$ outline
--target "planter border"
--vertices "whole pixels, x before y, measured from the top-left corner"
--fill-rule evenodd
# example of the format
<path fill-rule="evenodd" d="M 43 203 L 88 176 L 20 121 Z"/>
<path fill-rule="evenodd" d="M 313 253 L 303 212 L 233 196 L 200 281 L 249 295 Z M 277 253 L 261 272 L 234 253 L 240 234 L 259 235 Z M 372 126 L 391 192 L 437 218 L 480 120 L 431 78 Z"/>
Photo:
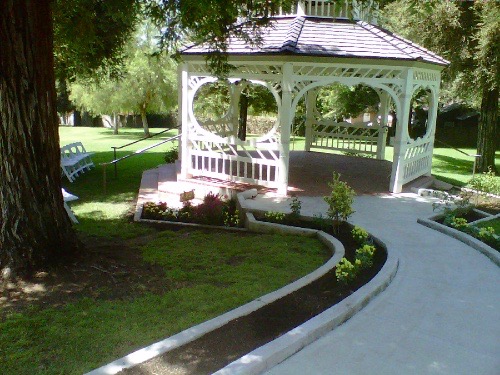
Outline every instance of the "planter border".
<path fill-rule="evenodd" d="M 387 250 L 387 259 L 381 270 L 366 284 L 351 295 L 335 305 L 297 327 L 274 340 L 260 347 L 240 358 L 218 371 L 213 375 L 254 375 L 263 373 L 282 362 L 306 346 L 345 322 L 361 310 L 375 297 L 387 288 L 396 275 L 399 265 L 399 259 L 388 251 L 384 243 L 372 235 L 372 237 Z"/>
<path fill-rule="evenodd" d="M 420 218 L 416 221 L 423 225 L 452 237 L 464 243 L 488 257 L 495 264 L 500 267 L 500 252 L 497 251 L 483 242 L 465 233 L 458 230 L 439 223 L 434 220 L 441 218 L 444 215 L 436 215 L 426 219 Z"/>

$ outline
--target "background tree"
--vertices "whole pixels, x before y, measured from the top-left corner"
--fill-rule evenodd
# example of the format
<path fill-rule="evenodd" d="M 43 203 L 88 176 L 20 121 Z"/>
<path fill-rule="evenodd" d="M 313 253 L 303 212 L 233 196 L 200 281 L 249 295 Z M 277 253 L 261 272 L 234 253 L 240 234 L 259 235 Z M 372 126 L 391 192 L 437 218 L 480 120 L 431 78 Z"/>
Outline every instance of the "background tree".
<path fill-rule="evenodd" d="M 495 168 L 495 152 L 498 148 L 498 93 L 499 77 L 498 54 L 500 47 L 500 3 L 494 0 L 482 1 L 445 1 L 431 0 L 424 2 L 409 0 L 397 0 L 385 6 L 382 12 L 382 21 L 385 27 L 443 56 L 451 62 L 450 67 L 444 71 L 443 82 L 442 99 L 448 102 L 466 102 L 481 110 L 478 133 L 478 154 L 482 155 L 477 165 L 478 171 L 487 171 L 489 167 Z"/>
<path fill-rule="evenodd" d="M 70 87 L 71 93 L 71 99 L 78 107 L 95 115 L 132 113 L 141 115 L 145 136 L 150 136 L 146 114 L 151 113 L 166 113 L 172 110 L 177 104 L 176 73 L 176 67 L 173 60 L 157 49 L 151 24 L 145 23 L 138 28 L 135 37 L 127 45 L 123 53 L 122 66 L 118 75 L 99 76 L 92 78 L 77 79 Z M 117 115 L 113 115 L 115 132 L 118 131 Z"/>

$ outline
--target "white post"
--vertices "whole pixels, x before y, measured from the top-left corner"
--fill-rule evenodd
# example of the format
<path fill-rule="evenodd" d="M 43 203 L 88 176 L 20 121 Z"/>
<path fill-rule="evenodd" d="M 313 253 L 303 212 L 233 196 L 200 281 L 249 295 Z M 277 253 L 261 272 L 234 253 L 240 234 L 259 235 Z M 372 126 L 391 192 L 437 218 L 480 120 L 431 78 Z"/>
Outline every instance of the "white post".
<path fill-rule="evenodd" d="M 380 127 L 377 142 L 377 160 L 384 160 L 385 156 L 385 151 L 387 134 L 388 112 L 390 99 L 388 94 L 385 91 L 380 94 L 381 105 L 380 112 L 381 119 L 379 127 Z"/>
<path fill-rule="evenodd" d="M 189 115 L 188 111 L 189 105 L 189 80 L 188 65 L 184 62 L 181 66 L 181 103 L 179 103 L 179 107 L 181 110 L 182 127 L 181 146 L 181 150 L 182 154 L 181 159 L 181 178 L 188 178 L 191 160 L 190 161 L 189 144 Z"/>
<path fill-rule="evenodd" d="M 279 114 L 280 124 L 279 162 L 278 165 L 279 170 L 278 181 L 278 193 L 285 195 L 287 194 L 288 183 L 289 161 L 290 135 L 290 131 L 292 119 L 291 109 L 292 99 L 292 90 L 294 85 L 293 80 L 293 65 L 288 62 L 283 65 L 282 88 L 282 101 L 281 110 Z"/>
<path fill-rule="evenodd" d="M 306 14 L 305 10 L 305 6 L 304 1 L 298 1 L 297 8 L 297 16 L 304 16 Z"/>
<path fill-rule="evenodd" d="M 413 90 L 413 69 L 408 69 L 404 74 L 405 78 L 405 82 L 403 86 L 403 93 L 400 97 L 399 109 L 401 113 L 397 113 L 397 118 L 398 122 L 395 136 L 393 161 L 390 185 L 389 190 L 394 193 L 400 193 L 402 190 L 402 182 L 404 175 L 404 159 L 407 147 L 408 137 L 408 126 L 410 107 Z"/>
<path fill-rule="evenodd" d="M 317 93 L 314 89 L 307 92 L 306 103 L 306 108 L 305 131 L 305 151 L 310 151 L 311 146 L 312 142 L 313 124 L 314 120 L 314 113 L 316 106 L 316 96 Z"/>
<path fill-rule="evenodd" d="M 178 108 L 181 109 L 182 107 L 182 99 L 183 95 L 182 84 L 182 78 L 183 64 L 179 64 L 177 68 L 178 95 Z M 177 139 L 178 149 L 178 159 L 181 163 L 182 166 L 182 137 L 181 137 Z M 182 114 L 181 110 L 178 110 L 177 121 L 178 129 L 178 133 L 182 133 Z"/>
<path fill-rule="evenodd" d="M 427 123 L 429 134 L 430 143 L 428 151 L 432 159 L 434 144 L 436 129 L 436 125 L 438 106 L 439 90 L 437 87 L 436 90 L 430 92 L 429 97 L 429 101 L 430 105 L 428 115 Z M 429 163 L 429 167 L 426 173 L 427 176 L 431 176 L 432 164 L 433 163 Z"/>

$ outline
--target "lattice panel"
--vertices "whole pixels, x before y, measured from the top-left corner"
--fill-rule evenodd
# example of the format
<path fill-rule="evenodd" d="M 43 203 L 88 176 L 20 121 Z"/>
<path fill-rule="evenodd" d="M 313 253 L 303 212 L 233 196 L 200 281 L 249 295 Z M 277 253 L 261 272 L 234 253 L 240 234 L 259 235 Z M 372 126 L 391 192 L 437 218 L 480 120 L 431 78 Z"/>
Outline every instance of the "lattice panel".
<path fill-rule="evenodd" d="M 409 146 L 405 152 L 404 158 L 402 162 L 403 174 L 403 184 L 413 180 L 425 174 L 430 172 L 432 160 L 432 151 L 431 142 L 428 140 L 421 140 Z"/>
<path fill-rule="evenodd" d="M 294 65 L 294 73 L 299 76 L 314 77 L 329 77 L 352 78 L 365 78 L 388 79 L 402 79 L 402 70 L 400 69 L 361 67 L 349 67 L 338 65 L 321 65 L 316 64 L 312 65 Z"/>
<path fill-rule="evenodd" d="M 433 83 L 439 84 L 440 80 L 440 76 L 438 72 L 423 70 L 414 70 L 413 79 L 416 81 L 435 82 Z"/>
<path fill-rule="evenodd" d="M 363 154 L 377 154 L 377 146 L 378 138 L 381 134 L 381 129 L 376 126 L 369 127 L 365 125 L 354 125 L 346 122 L 338 123 L 324 121 L 312 125 L 313 129 L 311 147 L 314 148 L 335 150 Z"/>

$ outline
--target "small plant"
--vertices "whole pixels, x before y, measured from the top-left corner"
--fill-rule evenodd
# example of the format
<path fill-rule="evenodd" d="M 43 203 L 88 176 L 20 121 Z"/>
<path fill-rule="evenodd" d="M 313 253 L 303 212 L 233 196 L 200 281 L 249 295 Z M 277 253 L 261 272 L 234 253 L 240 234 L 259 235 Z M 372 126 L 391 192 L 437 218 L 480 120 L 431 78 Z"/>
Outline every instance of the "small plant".
<path fill-rule="evenodd" d="M 164 157 L 164 161 L 168 164 L 175 163 L 176 160 L 178 160 L 178 147 L 175 147 L 165 152 Z"/>
<path fill-rule="evenodd" d="M 332 189 L 332 191 L 329 196 L 325 196 L 324 199 L 329 207 L 327 212 L 328 216 L 333 222 L 333 232 L 338 233 L 340 224 L 342 221 L 346 221 L 354 212 L 352 205 L 354 200 L 355 192 L 346 182 L 340 181 L 340 174 L 333 172 L 333 181 L 328 184 Z"/>
<path fill-rule="evenodd" d="M 335 274 L 338 282 L 340 282 L 344 284 L 348 284 L 354 281 L 358 275 L 359 269 L 356 265 L 351 263 L 348 259 L 344 257 L 339 263 L 336 267 Z"/>
<path fill-rule="evenodd" d="M 458 217 L 452 217 L 451 219 L 450 226 L 458 230 L 465 231 L 467 231 L 467 229 L 469 226 L 469 225 L 466 219 Z"/>
<path fill-rule="evenodd" d="M 285 213 L 270 211 L 265 213 L 265 217 L 267 221 L 276 223 L 280 223 L 284 222 L 286 218 L 286 214 Z"/>
<path fill-rule="evenodd" d="M 356 250 L 356 261 L 359 260 L 359 265 L 360 269 L 365 269 L 369 268 L 373 266 L 373 260 L 376 249 L 374 245 L 365 244 L 360 248 Z"/>
<path fill-rule="evenodd" d="M 364 229 L 360 227 L 356 226 L 355 225 L 351 232 L 352 235 L 354 240 L 359 244 L 357 245 L 362 245 L 368 242 L 369 235 L 367 231 Z"/>
<path fill-rule="evenodd" d="M 300 200 L 295 196 L 292 196 L 291 201 L 289 206 L 290 206 L 291 211 L 291 215 L 295 217 L 299 217 L 300 215 L 302 205 Z"/>

